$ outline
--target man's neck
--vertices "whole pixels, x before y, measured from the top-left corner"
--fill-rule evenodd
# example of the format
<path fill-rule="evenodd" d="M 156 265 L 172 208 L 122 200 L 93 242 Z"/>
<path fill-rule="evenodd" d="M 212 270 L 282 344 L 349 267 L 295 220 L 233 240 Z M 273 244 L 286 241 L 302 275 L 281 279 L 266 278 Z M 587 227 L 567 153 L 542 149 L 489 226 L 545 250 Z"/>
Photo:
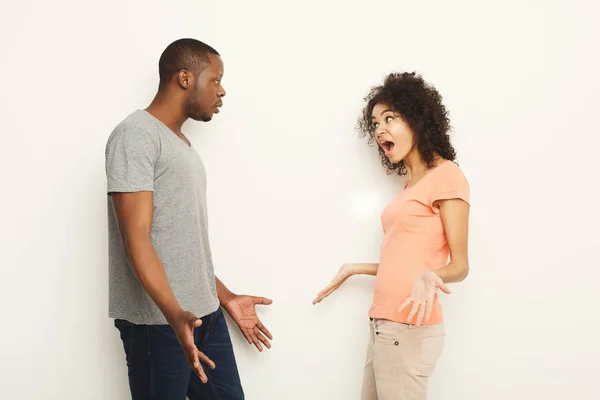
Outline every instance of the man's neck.
<path fill-rule="evenodd" d="M 187 118 L 184 113 L 183 110 L 178 101 L 174 101 L 174 95 L 159 92 L 155 97 L 151 103 L 145 110 L 159 120 L 177 135 L 181 134 L 181 129 Z"/>

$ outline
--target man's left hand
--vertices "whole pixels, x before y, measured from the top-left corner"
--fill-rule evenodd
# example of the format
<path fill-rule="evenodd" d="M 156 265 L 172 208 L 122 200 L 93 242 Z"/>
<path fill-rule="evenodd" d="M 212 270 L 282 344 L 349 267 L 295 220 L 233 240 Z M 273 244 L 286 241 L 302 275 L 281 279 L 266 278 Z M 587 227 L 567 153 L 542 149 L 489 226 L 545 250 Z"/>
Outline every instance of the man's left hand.
<path fill-rule="evenodd" d="M 250 344 L 254 344 L 260 352 L 264 351 L 261 342 L 270 349 L 271 345 L 268 339 L 272 340 L 273 338 L 271 334 L 258 318 L 255 308 L 256 305 L 270 305 L 272 300 L 265 298 L 246 295 L 236 295 L 223 306 L 236 323 Z"/>

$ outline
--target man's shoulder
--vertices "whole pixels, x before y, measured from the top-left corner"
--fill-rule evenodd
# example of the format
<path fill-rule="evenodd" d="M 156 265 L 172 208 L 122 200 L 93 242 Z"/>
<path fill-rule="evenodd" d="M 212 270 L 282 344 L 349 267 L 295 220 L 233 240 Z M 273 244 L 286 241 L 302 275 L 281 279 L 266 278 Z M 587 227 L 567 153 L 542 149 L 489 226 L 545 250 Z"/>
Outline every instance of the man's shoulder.
<path fill-rule="evenodd" d="M 112 142 L 121 139 L 121 140 L 134 141 L 138 140 L 147 141 L 158 142 L 160 138 L 160 130 L 144 110 L 136 110 L 126 117 L 114 127 L 107 140 L 107 147 Z"/>

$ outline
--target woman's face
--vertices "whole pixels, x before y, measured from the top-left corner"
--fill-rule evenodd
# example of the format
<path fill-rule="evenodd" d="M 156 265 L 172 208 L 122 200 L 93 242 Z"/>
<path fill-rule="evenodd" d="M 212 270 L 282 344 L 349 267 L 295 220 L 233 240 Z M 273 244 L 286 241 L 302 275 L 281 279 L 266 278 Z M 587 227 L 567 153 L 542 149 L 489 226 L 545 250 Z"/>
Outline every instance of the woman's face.
<path fill-rule="evenodd" d="M 414 134 L 411 128 L 403 119 L 400 114 L 393 111 L 392 108 L 384 104 L 377 104 L 372 111 L 372 122 L 376 140 L 379 145 L 384 151 L 387 158 L 394 164 L 396 164 L 405 159 L 410 152 L 414 149 Z"/>

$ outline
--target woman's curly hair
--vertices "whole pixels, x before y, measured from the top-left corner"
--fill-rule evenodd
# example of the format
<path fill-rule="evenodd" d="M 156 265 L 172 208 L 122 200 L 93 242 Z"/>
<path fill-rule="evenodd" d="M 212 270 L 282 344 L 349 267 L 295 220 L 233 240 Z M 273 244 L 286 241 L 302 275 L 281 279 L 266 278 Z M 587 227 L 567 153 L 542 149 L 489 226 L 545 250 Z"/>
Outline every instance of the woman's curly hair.
<path fill-rule="evenodd" d="M 367 104 L 364 108 L 361 116 L 358 121 L 358 128 L 361 137 L 369 136 L 369 146 L 376 142 L 376 134 L 372 121 L 372 114 L 374 107 L 378 104 L 385 104 L 401 115 L 404 120 L 410 127 L 414 134 L 414 141 L 423 160 L 429 168 L 433 167 L 436 154 L 447 160 L 455 161 L 456 153 L 451 143 L 449 134 L 451 130 L 450 122 L 446 108 L 442 102 L 442 97 L 434 87 L 424 81 L 422 77 L 414 72 L 406 73 L 391 73 L 385 79 L 383 84 L 372 88 L 364 100 Z M 377 146 L 384 166 L 388 174 L 395 173 L 402 176 L 407 174 L 404 161 L 394 164 L 387 158 L 381 146 Z"/>

